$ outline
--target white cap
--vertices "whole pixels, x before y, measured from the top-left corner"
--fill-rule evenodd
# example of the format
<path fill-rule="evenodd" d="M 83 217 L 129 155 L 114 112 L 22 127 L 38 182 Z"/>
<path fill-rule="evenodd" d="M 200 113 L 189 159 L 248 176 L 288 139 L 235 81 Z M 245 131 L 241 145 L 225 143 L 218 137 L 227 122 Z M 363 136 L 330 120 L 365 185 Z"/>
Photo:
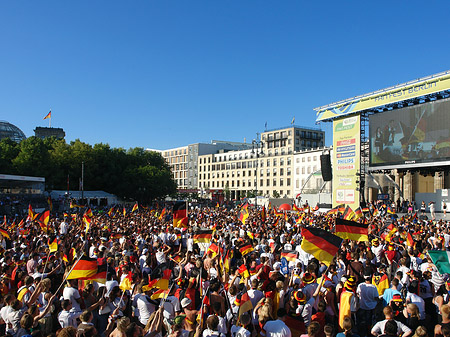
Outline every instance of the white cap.
<path fill-rule="evenodd" d="M 192 301 L 188 298 L 183 298 L 181 302 L 181 307 L 184 308 L 190 305 Z"/>

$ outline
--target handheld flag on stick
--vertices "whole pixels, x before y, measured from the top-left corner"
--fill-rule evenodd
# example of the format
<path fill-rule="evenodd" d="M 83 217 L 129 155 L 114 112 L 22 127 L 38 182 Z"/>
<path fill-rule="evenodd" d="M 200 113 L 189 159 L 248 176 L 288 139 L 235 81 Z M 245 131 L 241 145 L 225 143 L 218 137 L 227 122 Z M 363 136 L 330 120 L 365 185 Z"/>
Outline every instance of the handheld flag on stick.
<path fill-rule="evenodd" d="M 133 207 L 131 212 L 133 212 L 137 210 L 138 210 L 138 204 L 137 201 Z"/>
<path fill-rule="evenodd" d="M 303 239 L 302 238 L 301 248 L 306 252 L 313 255 L 315 257 L 320 261 L 329 266 L 333 260 L 334 257 L 338 252 L 343 241 L 343 239 L 329 232 L 322 229 L 310 227 L 304 227 L 301 232 Z"/>
<path fill-rule="evenodd" d="M 336 218 L 335 223 L 335 234 L 340 238 L 358 241 L 368 241 L 368 224 L 364 224 L 353 221 Z"/>
<path fill-rule="evenodd" d="M 176 227 L 180 227 L 182 220 L 187 217 L 187 207 L 185 199 L 180 201 L 176 201 L 173 207 L 173 226 Z"/>

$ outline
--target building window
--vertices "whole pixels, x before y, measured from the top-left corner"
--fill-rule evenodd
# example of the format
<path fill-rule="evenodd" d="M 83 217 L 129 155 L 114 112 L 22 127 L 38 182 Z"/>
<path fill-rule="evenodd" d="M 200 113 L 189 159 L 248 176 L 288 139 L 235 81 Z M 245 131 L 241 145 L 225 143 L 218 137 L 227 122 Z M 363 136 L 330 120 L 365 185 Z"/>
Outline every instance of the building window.
<path fill-rule="evenodd" d="M 284 185 L 284 181 L 282 177 L 280 180 L 280 186 L 283 186 Z"/>
<path fill-rule="evenodd" d="M 287 186 L 290 187 L 291 185 L 291 178 L 287 178 Z"/>
<path fill-rule="evenodd" d="M 277 186 L 275 177 L 273 180 L 273 186 Z"/>
<path fill-rule="evenodd" d="M 267 182 L 266 185 L 268 188 L 270 185 L 270 179 L 267 179 L 266 182 Z M 262 185 L 262 184 L 261 183 L 261 185 Z"/>

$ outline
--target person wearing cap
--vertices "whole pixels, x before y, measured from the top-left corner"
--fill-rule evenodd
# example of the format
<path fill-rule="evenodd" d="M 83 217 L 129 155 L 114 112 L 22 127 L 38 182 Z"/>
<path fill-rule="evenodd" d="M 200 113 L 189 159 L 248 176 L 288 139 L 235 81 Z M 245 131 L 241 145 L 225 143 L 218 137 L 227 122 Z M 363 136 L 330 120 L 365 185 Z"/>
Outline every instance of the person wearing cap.
<path fill-rule="evenodd" d="M 312 305 L 314 303 L 314 299 L 313 294 L 314 294 L 318 287 L 318 283 L 316 282 L 316 278 L 311 273 L 307 272 L 306 272 L 302 278 L 302 282 L 304 286 L 302 290 L 305 295 L 308 302 L 308 303 Z"/>
<path fill-rule="evenodd" d="M 355 293 L 356 287 L 356 279 L 351 275 L 344 284 L 344 288 L 342 293 L 340 297 L 339 312 L 339 325 L 342 330 L 343 326 L 344 317 L 347 316 L 351 317 L 357 312 L 358 306 L 358 298 Z"/>
<path fill-rule="evenodd" d="M 374 311 L 377 305 L 379 300 L 379 296 L 377 287 L 371 283 L 372 275 L 371 269 L 367 268 L 364 273 L 364 283 L 360 283 L 357 287 L 356 293 L 359 298 L 359 308 L 356 315 L 357 317 L 356 321 L 358 322 L 358 330 L 361 336 L 370 335 L 370 329 L 374 315 Z"/>
<path fill-rule="evenodd" d="M 188 331 L 192 331 L 195 329 L 196 319 L 198 312 L 198 311 L 192 308 L 192 301 L 188 298 L 184 298 L 181 300 L 181 304 L 182 312 L 183 310 L 185 316 L 184 325 L 184 329 Z"/>
<path fill-rule="evenodd" d="M 393 311 L 393 315 L 394 319 L 404 324 L 406 324 L 406 318 L 404 314 L 404 307 L 405 309 L 404 303 L 402 298 L 400 294 L 395 294 L 390 301 L 389 304 Z"/>

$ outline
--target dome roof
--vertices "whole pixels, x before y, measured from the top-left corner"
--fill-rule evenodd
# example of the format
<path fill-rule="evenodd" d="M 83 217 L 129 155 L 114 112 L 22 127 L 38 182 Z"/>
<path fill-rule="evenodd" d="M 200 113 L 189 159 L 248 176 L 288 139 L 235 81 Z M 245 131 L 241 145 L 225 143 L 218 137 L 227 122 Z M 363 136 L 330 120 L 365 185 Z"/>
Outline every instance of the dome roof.
<path fill-rule="evenodd" d="M 0 140 L 4 138 L 9 138 L 14 141 L 19 142 L 24 139 L 26 139 L 26 137 L 24 133 L 19 128 L 12 124 L 5 121 L 0 121 Z"/>

